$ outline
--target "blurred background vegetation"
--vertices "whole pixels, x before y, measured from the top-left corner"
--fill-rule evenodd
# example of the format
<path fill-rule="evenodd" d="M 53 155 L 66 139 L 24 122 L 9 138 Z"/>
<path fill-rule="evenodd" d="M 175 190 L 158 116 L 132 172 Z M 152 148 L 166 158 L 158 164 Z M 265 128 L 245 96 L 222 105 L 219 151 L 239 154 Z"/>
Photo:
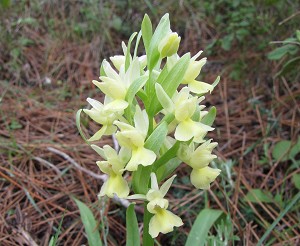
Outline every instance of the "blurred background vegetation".
<path fill-rule="evenodd" d="M 259 240 L 266 245 L 295 245 L 300 244 L 299 216 L 300 163 L 299 159 L 300 145 L 299 131 L 300 127 L 300 5 L 299 1 L 279 0 L 252 1 L 232 0 L 170 0 L 160 1 L 138 0 L 97 0 L 60 1 L 18 0 L 0 0 L 0 149 L 1 163 L 0 244 L 11 245 L 26 243 L 29 237 L 39 245 L 47 245 L 52 235 L 58 235 L 58 245 L 80 245 L 86 242 L 78 210 L 70 195 L 74 195 L 83 201 L 92 209 L 100 224 L 102 238 L 109 245 L 123 245 L 125 236 L 125 209 L 110 200 L 98 201 L 97 196 L 101 182 L 72 166 L 72 159 L 87 169 L 99 173 L 95 163 L 98 157 L 83 142 L 77 132 L 74 116 L 77 109 L 86 106 L 85 97 L 92 96 L 101 99 L 102 94 L 92 86 L 91 80 L 98 78 L 101 61 L 121 52 L 121 41 L 127 41 L 131 33 L 139 30 L 143 16 L 147 13 L 155 25 L 166 12 L 170 13 L 171 26 L 182 38 L 180 54 L 190 51 L 193 55 L 201 49 L 209 59 L 201 75 L 205 81 L 212 82 L 217 75 L 221 75 L 221 82 L 212 95 L 207 98 L 207 106 L 216 105 L 218 110 L 215 133 L 210 136 L 220 143 L 217 152 L 219 159 L 212 164 L 222 169 L 222 174 L 210 191 L 195 191 L 188 182 L 188 166 L 178 168 L 178 178 L 170 197 L 173 208 L 185 221 L 185 226 L 172 233 L 158 237 L 157 245 L 183 245 L 197 215 L 204 207 L 223 211 L 223 215 L 212 229 L 206 239 L 207 245 L 256 245 Z M 85 123 L 86 129 L 97 129 L 96 125 L 86 119 Z M 54 154 L 49 147 L 57 148 L 68 156 Z M 101 144 L 112 143 L 112 139 L 103 139 Z M 60 168 L 55 170 L 49 163 Z"/>

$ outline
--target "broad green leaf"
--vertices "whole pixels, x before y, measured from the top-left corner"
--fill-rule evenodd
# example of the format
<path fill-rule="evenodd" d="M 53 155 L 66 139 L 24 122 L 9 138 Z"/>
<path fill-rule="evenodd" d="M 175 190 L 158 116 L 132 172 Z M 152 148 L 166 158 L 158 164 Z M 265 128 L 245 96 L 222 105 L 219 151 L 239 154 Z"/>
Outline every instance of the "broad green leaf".
<path fill-rule="evenodd" d="M 291 147 L 291 141 L 284 140 L 277 143 L 276 144 L 273 149 L 272 154 L 273 158 L 277 161 L 285 161 L 289 159 L 288 153 Z"/>
<path fill-rule="evenodd" d="M 292 177 L 292 181 L 294 184 L 296 188 L 300 190 L 300 174 L 295 173 Z"/>
<path fill-rule="evenodd" d="M 282 46 L 278 48 L 277 48 L 269 53 L 268 52 L 267 58 L 270 60 L 278 60 L 282 58 L 284 56 L 288 54 L 295 54 L 296 51 L 297 53 L 298 47 L 296 45 L 288 44 Z"/>
<path fill-rule="evenodd" d="M 168 126 L 167 122 L 163 121 L 158 125 L 147 139 L 144 146 L 145 146 L 145 148 L 149 149 L 157 153 L 161 147 L 167 135 L 168 131 Z"/>
<path fill-rule="evenodd" d="M 183 78 L 188 67 L 190 59 L 190 54 L 188 53 L 186 54 L 180 58 L 170 71 L 164 78 L 163 81 L 159 81 L 160 77 L 158 77 L 158 81 L 156 82 L 160 83 L 167 95 L 171 98 L 182 81 Z M 161 106 L 156 95 L 155 93 L 155 95 L 152 99 L 150 104 L 149 113 L 151 115 L 155 115 L 161 108 Z"/>
<path fill-rule="evenodd" d="M 152 166 L 146 166 L 139 165 L 137 171 L 133 172 L 132 184 L 133 190 L 135 194 L 146 194 L 148 190 L 148 186 L 150 178 L 150 174 L 152 171 Z"/>
<path fill-rule="evenodd" d="M 213 126 L 212 125 L 216 117 L 216 108 L 214 105 L 209 111 L 207 115 L 205 115 L 201 121 L 204 125 L 205 124 L 209 126 Z"/>
<path fill-rule="evenodd" d="M 127 120 L 131 123 L 132 123 L 133 113 L 134 115 L 134 110 L 133 110 L 135 105 L 132 105 L 135 95 L 140 91 L 147 81 L 148 77 L 148 76 L 145 75 L 138 78 L 132 83 L 128 89 L 126 96 L 126 101 L 127 101 L 129 105 L 125 110 L 125 116 Z"/>
<path fill-rule="evenodd" d="M 245 199 L 253 203 L 263 202 L 266 203 L 273 203 L 274 201 L 271 193 L 263 191 L 264 190 L 258 189 L 251 189 L 247 194 L 245 197 Z"/>
<path fill-rule="evenodd" d="M 134 208 L 134 204 L 130 204 L 126 212 L 126 246 L 140 246 L 140 236 L 139 232 L 138 223 Z"/>
<path fill-rule="evenodd" d="M 165 91 L 169 96 L 170 97 L 172 97 L 178 87 L 182 81 L 183 78 L 188 67 L 190 59 L 190 55 L 191 54 L 187 53 L 180 58 L 172 68 L 168 74 L 164 79 L 163 81 L 158 81 L 164 89 Z"/>
<path fill-rule="evenodd" d="M 146 13 L 145 15 L 142 22 L 141 28 L 143 41 L 146 52 L 147 56 L 148 55 L 148 51 L 152 36 L 152 24 L 150 19 L 148 15 Z"/>
<path fill-rule="evenodd" d="M 130 105 L 132 102 L 133 98 L 134 98 L 138 91 L 140 91 L 147 81 L 148 78 L 149 77 L 145 75 L 138 78 L 129 86 L 126 96 L 126 100 Z"/>
<path fill-rule="evenodd" d="M 159 54 L 158 47 L 159 43 L 166 35 L 170 30 L 170 27 L 169 14 L 165 14 L 161 19 L 152 37 L 151 41 L 149 45 L 149 50 L 147 54 L 147 59 L 148 69 L 151 71 L 156 65 L 160 57 L 160 52 Z"/>
<path fill-rule="evenodd" d="M 291 149 L 289 156 L 291 159 L 295 157 L 296 155 L 300 153 L 300 137 L 298 137 L 298 141 L 297 142 Z"/>
<path fill-rule="evenodd" d="M 159 182 L 170 176 L 182 162 L 182 161 L 177 158 L 173 158 L 167 162 L 159 168 L 158 167 L 156 174 L 157 172 L 157 178 L 158 182 Z"/>
<path fill-rule="evenodd" d="M 87 237 L 89 246 L 102 246 L 102 244 L 99 232 L 97 227 L 97 223 L 89 207 L 88 208 L 85 204 L 78 200 L 74 198 L 73 198 L 77 205 L 79 209 L 82 223 L 83 223 Z"/>
<path fill-rule="evenodd" d="M 153 215 L 147 209 L 147 202 L 145 202 L 144 205 L 144 215 L 143 220 L 144 224 L 143 233 L 143 240 L 142 245 L 145 246 L 153 246 L 154 244 L 154 239 L 150 236 L 149 231 L 149 224 L 151 219 Z"/>
<path fill-rule="evenodd" d="M 178 141 L 169 149 L 157 160 L 153 163 L 153 171 L 155 171 L 161 167 L 161 166 L 165 165 L 172 159 L 177 156 L 177 152 L 179 148 L 180 144 L 180 141 Z"/>
<path fill-rule="evenodd" d="M 203 209 L 198 215 L 196 219 L 188 236 L 187 242 L 186 242 L 185 246 L 196 246 L 194 245 L 200 246 L 204 246 L 207 237 L 210 229 L 214 224 L 217 220 L 223 213 L 221 210 L 207 209 Z"/>

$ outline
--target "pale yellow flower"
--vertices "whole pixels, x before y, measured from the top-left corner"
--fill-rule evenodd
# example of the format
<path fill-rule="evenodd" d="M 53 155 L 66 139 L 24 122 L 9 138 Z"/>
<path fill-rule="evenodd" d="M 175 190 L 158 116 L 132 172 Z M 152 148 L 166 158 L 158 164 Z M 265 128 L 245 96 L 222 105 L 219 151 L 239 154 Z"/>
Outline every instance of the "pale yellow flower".
<path fill-rule="evenodd" d="M 99 82 L 95 80 L 92 81 L 102 92 L 111 98 L 119 103 L 125 102 L 125 98 L 129 87 L 133 82 L 141 76 L 140 65 L 138 58 L 133 59 L 128 68 L 126 72 L 125 69 L 124 59 L 120 57 L 115 57 L 111 59 L 113 60 L 116 67 L 119 68 L 119 74 L 111 67 L 110 63 L 105 60 L 103 62 L 103 68 L 106 76 L 101 76 L 99 77 L 102 82 Z"/>
<path fill-rule="evenodd" d="M 194 150 L 194 143 L 192 143 L 188 146 L 187 144 L 183 144 L 181 145 L 179 150 L 178 151 L 178 157 L 183 161 L 190 166 L 195 169 L 199 169 L 208 166 L 211 161 L 216 158 L 217 158 L 217 156 L 212 154 L 212 150 L 216 147 L 218 143 L 214 142 L 212 144 L 210 139 L 202 144 Z"/>
<path fill-rule="evenodd" d="M 128 161 L 130 157 L 128 149 L 122 148 L 120 149 L 119 156 L 117 153 L 112 147 L 106 145 L 102 148 L 107 161 L 97 161 L 97 164 L 102 172 L 107 174 L 108 178 L 102 186 L 100 191 L 99 196 L 107 195 L 108 197 L 112 197 L 116 195 L 121 198 L 126 198 L 129 193 L 129 187 L 126 180 L 122 177 L 123 171 L 124 173 L 124 168 Z"/>
<path fill-rule="evenodd" d="M 207 61 L 206 57 L 203 58 L 198 61 L 195 60 L 201 55 L 202 51 L 199 51 L 196 55 L 192 57 L 189 63 L 189 65 L 186 71 L 183 79 L 181 83 L 183 84 L 187 84 L 191 92 L 198 94 L 204 94 L 209 92 L 211 93 L 216 85 L 217 85 L 220 79 L 219 77 L 217 78 L 213 84 L 211 84 L 204 82 L 196 80 L 196 79 L 199 75 L 203 66 L 205 65 Z M 169 58 L 168 56 L 167 65 L 168 71 L 172 70 L 171 69 L 180 58 L 177 54 L 174 55 Z"/>
<path fill-rule="evenodd" d="M 91 119 L 98 123 L 102 125 L 101 129 L 94 134 L 89 140 L 90 141 L 94 141 L 98 140 L 104 135 L 109 135 L 115 132 L 117 128 L 113 125 L 113 122 L 121 117 L 121 116 L 124 112 L 124 110 L 128 105 L 128 103 L 124 101 L 113 101 L 111 102 L 109 98 L 105 96 L 104 103 L 104 104 L 96 100 L 91 98 L 87 98 L 87 100 L 92 107 L 92 109 L 83 109 L 84 112 L 91 117 Z"/>
<path fill-rule="evenodd" d="M 156 158 L 156 154 L 151 150 L 145 148 L 144 145 L 147 134 L 149 123 L 148 116 L 145 110 L 142 111 L 137 105 L 136 110 L 134 117 L 134 123 L 135 127 L 123 122 L 119 121 L 115 121 L 114 124 L 119 127 L 120 131 L 116 132 L 116 137 L 120 145 L 126 147 L 132 151 L 132 155 L 130 160 L 125 169 L 129 171 L 136 171 L 139 165 L 147 166 L 152 164 Z"/>
<path fill-rule="evenodd" d="M 193 169 L 190 176 L 191 182 L 196 188 L 201 189 L 209 189 L 210 187 L 210 183 L 212 183 L 220 173 L 222 171 L 219 169 L 214 169 L 207 166 L 199 169 Z"/>
<path fill-rule="evenodd" d="M 215 129 L 202 123 L 201 122 L 192 120 L 192 117 L 196 110 L 197 106 L 205 97 L 200 98 L 191 96 L 189 92 L 189 88 L 187 87 L 182 88 L 180 92 L 176 92 L 171 99 L 163 89 L 161 85 L 157 83 L 155 86 L 157 96 L 160 102 L 164 109 L 166 114 L 170 113 L 174 114 L 177 125 L 175 131 L 174 135 L 177 140 L 182 141 L 187 141 L 194 137 L 194 141 L 201 142 L 203 141 L 203 136 L 209 131 Z"/>
<path fill-rule="evenodd" d="M 149 233 L 153 238 L 157 237 L 160 232 L 164 234 L 173 231 L 174 226 L 178 227 L 183 225 L 181 218 L 171 212 L 167 210 L 168 206 L 168 200 L 164 198 L 170 187 L 176 175 L 169 178 L 159 189 L 156 176 L 154 173 L 151 173 L 151 188 L 146 195 L 146 199 L 150 202 L 147 205 L 147 210 L 154 215 L 151 219 L 149 225 Z"/>

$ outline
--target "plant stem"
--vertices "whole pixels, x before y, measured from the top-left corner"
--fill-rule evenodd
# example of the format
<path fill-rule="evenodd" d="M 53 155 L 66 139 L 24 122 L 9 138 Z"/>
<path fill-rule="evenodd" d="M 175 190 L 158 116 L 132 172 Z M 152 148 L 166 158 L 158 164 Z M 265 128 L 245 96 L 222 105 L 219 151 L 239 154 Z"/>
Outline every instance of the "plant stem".
<path fill-rule="evenodd" d="M 149 223 L 152 216 L 152 215 L 147 209 L 147 203 L 149 202 L 144 202 L 144 213 L 143 222 L 144 226 L 143 233 L 143 246 L 152 246 L 154 245 L 154 241 L 152 237 L 150 236 L 149 231 Z"/>

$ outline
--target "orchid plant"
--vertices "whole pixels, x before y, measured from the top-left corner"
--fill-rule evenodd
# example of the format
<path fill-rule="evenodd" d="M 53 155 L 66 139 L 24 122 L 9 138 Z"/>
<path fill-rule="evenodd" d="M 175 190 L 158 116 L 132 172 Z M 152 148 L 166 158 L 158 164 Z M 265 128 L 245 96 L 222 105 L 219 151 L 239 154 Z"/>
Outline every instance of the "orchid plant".
<path fill-rule="evenodd" d="M 82 109 L 88 116 L 100 126 L 99 130 L 87 140 L 80 127 L 80 109 L 77 114 L 77 124 L 80 134 L 91 147 L 102 157 L 103 161 L 97 161 L 100 170 L 108 176 L 100 191 L 99 196 L 117 197 L 130 200 L 143 200 L 145 205 L 144 220 L 143 245 L 153 245 L 153 240 L 161 233 L 171 232 L 174 228 L 183 225 L 182 219 L 169 210 L 169 202 L 166 195 L 176 175 L 166 180 L 159 188 L 159 184 L 174 173 L 176 169 L 181 163 L 185 163 L 192 168 L 190 179 L 192 184 L 198 189 L 209 189 L 211 184 L 219 174 L 220 170 L 209 167 L 210 162 L 218 156 L 211 153 L 218 144 L 210 139 L 205 139 L 208 132 L 215 129 L 211 127 L 216 115 L 216 110 L 213 106 L 209 111 L 205 111 L 205 106 L 201 103 L 205 99 L 204 94 L 211 93 L 219 81 L 219 77 L 211 84 L 196 80 L 206 62 L 206 58 L 198 59 L 202 51 L 191 57 L 189 52 L 181 56 L 177 54 L 181 38 L 170 29 L 169 15 L 165 13 L 153 33 L 151 20 L 145 15 L 139 33 L 133 33 L 127 45 L 122 41 L 123 54 L 110 57 L 110 62 L 103 60 L 100 70 L 100 81 L 93 81 L 94 85 L 101 91 L 104 96 L 103 103 L 88 97 L 87 102 L 91 105 L 91 109 Z M 120 147 L 118 151 L 107 145 L 101 147 L 96 144 L 104 135 L 114 135 Z M 138 57 L 138 48 L 142 38 L 145 54 Z M 136 38 L 134 50 L 132 48 L 132 41 Z"/>

